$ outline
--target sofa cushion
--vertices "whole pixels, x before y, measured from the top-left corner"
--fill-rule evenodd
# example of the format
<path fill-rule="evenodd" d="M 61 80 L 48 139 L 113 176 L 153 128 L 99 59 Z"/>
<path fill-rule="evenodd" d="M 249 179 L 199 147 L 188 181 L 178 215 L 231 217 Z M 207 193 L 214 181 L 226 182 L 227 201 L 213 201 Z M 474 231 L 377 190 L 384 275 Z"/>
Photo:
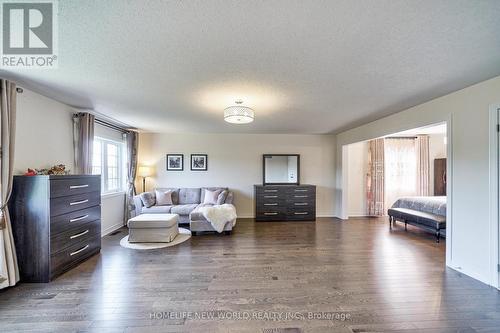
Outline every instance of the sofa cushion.
<path fill-rule="evenodd" d="M 139 195 L 142 202 L 144 206 L 148 208 L 154 205 L 155 205 L 155 194 L 151 192 L 144 192 Z"/>
<path fill-rule="evenodd" d="M 144 207 L 143 206 L 141 214 L 156 214 L 167 213 L 171 213 L 171 208 L 174 206 L 153 206 L 148 208 Z"/>
<path fill-rule="evenodd" d="M 179 191 L 179 200 L 178 204 L 180 205 L 193 204 L 199 204 L 200 202 L 200 196 L 201 192 L 200 188 L 181 188 Z"/>
<path fill-rule="evenodd" d="M 216 205 L 221 205 L 225 203 L 228 194 L 228 190 L 223 190 L 218 196 Z"/>
<path fill-rule="evenodd" d="M 218 199 L 219 195 L 222 191 L 221 189 L 213 191 L 206 189 L 205 189 L 202 203 L 205 204 L 210 204 L 214 205 L 217 204 Z"/>
<path fill-rule="evenodd" d="M 176 205 L 172 206 L 172 208 L 170 212 L 173 214 L 185 215 L 189 215 L 198 205 L 199 204 L 186 204 L 182 205 Z"/>
<path fill-rule="evenodd" d="M 167 191 L 172 191 L 171 198 L 172 196 L 172 201 L 173 205 L 175 205 L 179 204 L 179 188 L 157 188 L 154 190 L 166 192 Z"/>
<path fill-rule="evenodd" d="M 225 187 L 202 187 L 200 196 L 201 198 L 200 203 L 202 202 L 205 195 L 205 190 L 215 191 L 218 190 L 224 191 L 229 189 Z"/>
<path fill-rule="evenodd" d="M 161 190 L 162 191 L 157 190 L 155 191 L 156 199 L 156 205 L 161 206 L 169 205 L 173 205 L 172 196 L 173 191 L 169 190 L 165 191 Z"/>

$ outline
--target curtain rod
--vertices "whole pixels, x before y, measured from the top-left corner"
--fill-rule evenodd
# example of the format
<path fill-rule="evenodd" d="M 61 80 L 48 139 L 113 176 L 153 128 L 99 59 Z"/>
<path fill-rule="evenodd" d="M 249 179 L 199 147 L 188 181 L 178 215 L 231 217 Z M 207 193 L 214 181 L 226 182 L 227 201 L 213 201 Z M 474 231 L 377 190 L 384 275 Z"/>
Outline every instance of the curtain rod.
<path fill-rule="evenodd" d="M 110 123 L 98 118 L 95 118 L 95 123 L 99 124 L 106 127 L 119 131 L 123 133 L 127 133 L 131 131 L 127 129 L 114 124 Z"/>

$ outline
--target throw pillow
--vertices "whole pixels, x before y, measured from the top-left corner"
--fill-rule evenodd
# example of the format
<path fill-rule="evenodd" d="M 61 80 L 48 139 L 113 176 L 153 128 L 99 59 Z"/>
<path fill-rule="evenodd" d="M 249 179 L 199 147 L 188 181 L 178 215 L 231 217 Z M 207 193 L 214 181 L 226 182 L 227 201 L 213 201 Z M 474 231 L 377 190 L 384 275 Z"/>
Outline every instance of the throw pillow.
<path fill-rule="evenodd" d="M 143 204 L 146 208 L 150 208 L 151 206 L 155 205 L 155 201 L 156 202 L 154 194 L 150 192 L 145 192 L 140 194 L 140 198 Z"/>
<path fill-rule="evenodd" d="M 223 191 L 221 190 L 219 190 L 211 191 L 207 189 L 205 189 L 205 194 L 203 204 L 209 204 L 216 205 L 217 203 L 219 194 Z"/>
<path fill-rule="evenodd" d="M 217 199 L 217 205 L 221 205 L 225 203 L 228 193 L 228 191 L 227 190 L 223 190 L 219 195 Z"/>
<path fill-rule="evenodd" d="M 155 191 L 156 193 L 156 202 L 158 206 L 172 205 L 173 204 L 172 197 L 172 191 L 169 190 L 164 192 L 162 191 Z"/>

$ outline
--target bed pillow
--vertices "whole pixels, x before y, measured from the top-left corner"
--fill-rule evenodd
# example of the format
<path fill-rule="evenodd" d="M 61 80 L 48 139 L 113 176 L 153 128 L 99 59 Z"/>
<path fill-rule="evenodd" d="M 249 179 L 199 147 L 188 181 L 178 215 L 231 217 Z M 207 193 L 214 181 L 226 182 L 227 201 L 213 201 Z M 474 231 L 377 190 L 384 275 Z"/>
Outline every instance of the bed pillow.
<path fill-rule="evenodd" d="M 216 205 L 218 201 L 218 198 L 222 191 L 223 190 L 219 190 L 211 191 L 207 189 L 205 189 L 204 193 L 205 193 L 204 197 L 203 204 L 209 204 Z"/>
<path fill-rule="evenodd" d="M 160 191 L 157 190 L 155 191 L 156 195 L 156 204 L 159 206 L 173 205 L 172 196 L 172 191 L 170 190 L 164 191 Z"/>
<path fill-rule="evenodd" d="M 146 208 L 150 208 L 151 206 L 155 205 L 156 202 L 154 193 L 149 192 L 145 192 L 140 194 L 140 198 L 143 204 Z"/>

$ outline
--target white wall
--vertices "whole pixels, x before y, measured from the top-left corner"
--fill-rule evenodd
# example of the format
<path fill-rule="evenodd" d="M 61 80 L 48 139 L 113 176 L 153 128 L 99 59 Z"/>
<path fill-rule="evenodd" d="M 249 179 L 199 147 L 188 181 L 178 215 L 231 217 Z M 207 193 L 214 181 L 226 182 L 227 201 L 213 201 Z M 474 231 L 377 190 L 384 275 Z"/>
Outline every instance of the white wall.
<path fill-rule="evenodd" d="M 451 235 L 447 240 L 447 265 L 487 283 L 493 283 L 493 278 L 497 273 L 490 257 L 497 249 L 493 249 L 495 236 L 490 235 L 489 168 L 489 128 L 494 125 L 489 123 L 489 106 L 500 103 L 500 76 L 492 79 L 439 98 L 337 135 L 337 177 L 336 210 L 340 217 L 345 217 L 347 213 L 346 201 L 347 194 L 342 187 L 344 175 L 342 155 L 344 145 L 383 136 L 388 134 L 441 122 L 448 121 L 448 141 L 450 149 L 448 157 L 454 169 L 448 170 L 451 193 L 448 197 L 451 202 L 451 208 L 447 217 L 453 221 L 448 231 Z"/>
<path fill-rule="evenodd" d="M 262 184 L 262 154 L 269 153 L 297 153 L 301 155 L 300 167 L 301 169 L 300 182 L 313 184 L 317 185 L 317 216 L 333 216 L 334 188 L 335 183 L 334 160 L 335 143 L 333 135 L 277 135 L 249 134 L 141 134 L 139 142 L 139 163 L 146 165 L 153 165 L 156 170 L 156 177 L 148 180 L 148 190 L 156 186 L 184 187 L 227 186 L 235 192 L 235 203 L 239 217 L 254 217 L 253 190 L 253 184 Z M 208 172 L 190 171 L 190 153 L 208 153 Z M 166 153 L 184 153 L 184 171 L 166 171 L 166 164 L 165 157 Z"/>
<path fill-rule="evenodd" d="M 72 172 L 74 165 L 72 114 L 76 111 L 68 106 L 25 89 L 23 93 L 18 95 L 14 170 L 15 174 L 23 174 L 27 168 L 43 168 L 50 167 L 56 164 L 65 164 Z M 101 228 L 103 235 L 123 225 L 124 215 L 124 194 L 116 196 L 102 196 L 102 213 Z"/>
<path fill-rule="evenodd" d="M 368 145 L 366 141 L 355 143 L 348 146 L 348 165 L 349 169 L 348 178 L 348 216 L 367 216 L 366 199 L 366 177 L 368 170 Z"/>
<path fill-rule="evenodd" d="M 431 195 L 434 195 L 434 160 L 438 158 L 446 158 L 446 146 L 444 142 L 445 134 L 430 134 L 429 137 L 429 150 L 430 172 L 430 191 Z"/>

